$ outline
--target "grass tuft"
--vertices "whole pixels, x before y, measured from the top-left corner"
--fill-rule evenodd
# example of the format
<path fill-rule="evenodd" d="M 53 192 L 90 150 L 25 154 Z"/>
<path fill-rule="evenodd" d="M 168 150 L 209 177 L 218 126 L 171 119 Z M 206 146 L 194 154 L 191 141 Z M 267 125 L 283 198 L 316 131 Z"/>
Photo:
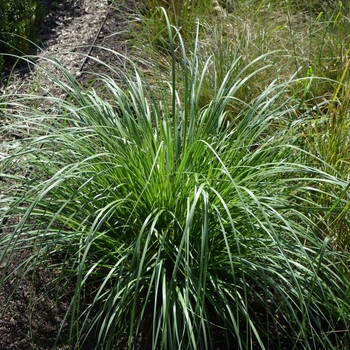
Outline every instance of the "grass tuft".
<path fill-rule="evenodd" d="M 4 268 L 0 285 L 47 267 L 58 273 L 52 285 L 52 292 L 62 293 L 62 287 L 72 283 L 75 289 L 59 329 L 54 347 L 63 342 L 73 348 L 83 348 L 89 337 L 96 339 L 96 348 L 111 349 L 123 342 L 126 348 L 139 348 L 139 341 L 154 349 L 205 349 L 226 348 L 249 349 L 304 348 L 341 348 L 349 343 L 349 279 L 346 256 L 332 248 L 329 238 L 322 238 L 322 229 L 330 227 L 327 215 L 337 215 L 338 219 L 346 217 L 349 200 L 348 180 L 331 171 L 332 165 L 301 145 L 299 113 L 304 113 L 299 100 L 291 93 L 303 80 L 295 75 L 285 81 L 274 79 L 247 100 L 240 97 L 257 76 L 270 68 L 267 52 L 245 65 L 244 58 L 236 57 L 225 72 L 212 68 L 214 58 L 202 60 L 198 24 L 195 44 L 189 52 L 181 35 L 165 15 L 170 45 L 170 79 L 161 81 L 157 90 L 137 68 L 122 77 L 123 88 L 107 75 L 96 75 L 95 86 L 103 86 L 103 97 L 92 86 L 87 90 L 57 62 L 51 61 L 60 72 L 60 79 L 51 74 L 50 78 L 66 99 L 49 96 L 9 96 L 2 109 L 14 121 L 1 132 L 21 131 L 23 139 L 4 143 L 1 164 L 2 221 L 3 231 L 0 242 L 0 263 Z M 8 270 L 9 262 L 23 248 L 32 252 L 15 271 Z M 208 97 L 205 81 L 214 74 L 217 82 L 212 88 L 212 98 Z M 67 325 L 69 329 L 69 339 L 61 338 Z M 39 106 L 51 105 L 50 113 Z"/>

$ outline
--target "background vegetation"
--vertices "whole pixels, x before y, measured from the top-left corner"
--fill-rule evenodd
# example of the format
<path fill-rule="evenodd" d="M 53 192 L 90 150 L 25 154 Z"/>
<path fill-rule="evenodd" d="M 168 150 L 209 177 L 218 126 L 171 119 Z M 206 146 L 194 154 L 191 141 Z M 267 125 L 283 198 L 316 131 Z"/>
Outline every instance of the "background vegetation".
<path fill-rule="evenodd" d="M 57 341 L 78 349 L 93 335 L 98 349 L 111 349 L 123 340 L 126 348 L 146 347 L 166 349 L 222 349 L 235 347 L 239 349 L 347 349 L 350 343 L 349 210 L 350 206 L 349 145 L 349 3 L 253 1 L 153 1 L 139 8 L 132 25 L 135 48 L 128 59 L 116 53 L 119 63 L 123 58 L 132 69 L 123 73 L 119 67 L 108 67 L 111 75 L 97 74 L 86 89 L 56 61 L 47 60 L 46 64 L 57 66 L 58 76 L 41 67 L 65 98 L 43 93 L 5 97 L 1 107 L 13 121 L 2 129 L 3 136 L 15 129 L 24 136 L 21 140 L 10 140 L 2 145 L 1 174 L 1 217 L 4 232 L 0 241 L 2 285 L 11 281 L 15 292 L 23 275 L 32 275 L 44 267 L 56 277 L 48 287 L 58 302 L 67 286 L 74 284 L 74 292 L 64 318 L 58 326 Z M 28 258 L 12 271 L 10 262 L 23 248 L 30 251 Z M 69 339 L 60 339 L 65 326 L 69 328 Z"/>
<path fill-rule="evenodd" d="M 35 42 L 36 38 L 35 27 L 40 19 L 40 2 L 36 0 L 0 0 L 0 73 L 2 72 L 6 61 L 11 61 L 11 56 L 2 54 L 16 55 L 16 56 L 25 54 L 28 50 L 31 42 Z"/>

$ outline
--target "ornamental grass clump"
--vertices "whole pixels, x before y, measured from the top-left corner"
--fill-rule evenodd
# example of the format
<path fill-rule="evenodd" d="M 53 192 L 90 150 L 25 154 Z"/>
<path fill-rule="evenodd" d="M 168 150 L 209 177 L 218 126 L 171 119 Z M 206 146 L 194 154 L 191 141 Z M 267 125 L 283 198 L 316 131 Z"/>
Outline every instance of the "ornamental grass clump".
<path fill-rule="evenodd" d="M 188 58 L 180 36 L 176 36 L 182 53 L 183 67 L 180 71 L 173 70 L 167 89 L 153 92 L 138 70 L 124 77 L 123 88 L 107 75 L 96 75 L 97 86 L 103 86 L 103 97 L 91 86 L 87 91 L 61 66 L 53 61 L 62 74 L 60 79 L 49 77 L 63 91 L 65 98 L 30 96 L 10 96 L 4 108 L 8 117 L 16 120 L 9 126 L 3 127 L 2 132 L 17 130 L 25 136 L 20 140 L 10 141 L 2 146 L 1 174 L 2 232 L 0 248 L 3 271 L 1 285 L 6 284 L 45 267 L 55 272 L 51 293 L 64 290 L 64 286 L 74 284 L 75 289 L 65 316 L 60 320 L 55 347 L 63 341 L 73 349 L 83 348 L 88 337 L 94 337 L 97 349 L 111 349 L 122 343 L 130 349 L 146 346 L 153 349 L 213 349 L 342 348 L 349 340 L 349 279 L 341 253 L 329 250 L 327 240 L 319 240 L 318 232 L 324 210 L 342 210 L 350 198 L 347 194 L 338 200 L 336 207 L 326 208 L 316 201 L 320 184 L 329 197 L 346 188 L 347 182 L 305 163 L 306 153 L 297 147 L 297 137 L 291 132 L 290 119 L 295 117 L 295 107 L 285 94 L 293 80 L 283 83 L 273 82 L 248 104 L 235 97 L 235 93 L 254 78 L 254 61 L 232 77 L 239 59 L 234 62 L 208 105 L 199 107 L 202 83 L 209 65 L 200 71 L 196 54 Z M 23 249 L 32 251 L 27 259 L 14 272 L 8 269 L 9 262 Z M 232 117 L 228 115 L 231 103 L 239 107 L 240 113 Z M 69 338 L 60 337 L 68 324 Z M 49 111 L 34 106 L 49 104 Z M 178 75 L 182 76 L 182 85 L 178 87 Z M 81 302 L 88 294 L 90 303 Z"/>

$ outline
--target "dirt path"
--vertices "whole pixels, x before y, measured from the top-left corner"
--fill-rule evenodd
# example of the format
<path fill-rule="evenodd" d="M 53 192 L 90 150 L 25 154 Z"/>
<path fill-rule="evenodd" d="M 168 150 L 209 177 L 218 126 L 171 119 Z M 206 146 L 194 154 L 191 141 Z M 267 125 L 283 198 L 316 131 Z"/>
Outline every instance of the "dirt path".
<path fill-rule="evenodd" d="M 128 37 L 129 27 L 127 20 L 133 12 L 133 0 L 118 0 L 114 2 L 118 7 L 118 11 L 109 0 L 75 0 L 64 0 L 48 10 L 43 22 L 38 31 L 39 37 L 39 43 L 38 48 L 30 53 L 38 56 L 37 64 L 44 64 L 44 58 L 55 58 L 74 75 L 79 77 L 82 71 L 100 69 L 102 67 L 94 67 L 94 61 L 85 59 L 87 54 L 105 60 L 109 61 L 108 53 L 89 47 L 93 44 L 109 48 L 121 53 L 126 53 L 127 48 L 126 39 Z M 33 64 L 23 64 L 15 70 L 12 76 L 4 78 L 0 85 L 0 94 L 13 94 L 26 91 L 33 83 L 37 75 L 37 70 Z M 41 81 L 42 87 L 50 89 L 45 81 Z M 46 7 L 49 0 L 45 0 Z"/>

